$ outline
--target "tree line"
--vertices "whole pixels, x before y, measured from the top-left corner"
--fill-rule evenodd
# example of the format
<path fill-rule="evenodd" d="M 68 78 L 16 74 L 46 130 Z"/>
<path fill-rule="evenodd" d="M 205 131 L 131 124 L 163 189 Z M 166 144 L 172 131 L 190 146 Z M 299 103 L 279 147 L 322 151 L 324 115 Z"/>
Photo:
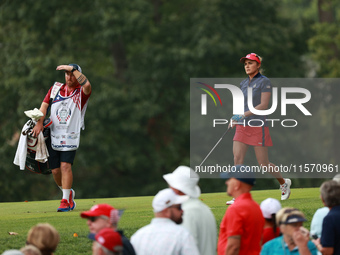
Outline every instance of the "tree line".
<path fill-rule="evenodd" d="M 339 3 L 334 0 L 235 1 L 227 0 L 176 0 L 172 1 L 154 0 L 109 1 L 99 0 L 68 1 L 64 0 L 36 1 L 5 0 L 0 3 L 0 74 L 1 78 L 0 113 L 0 157 L 3 176 L 0 180 L 0 201 L 17 201 L 60 198 L 51 176 L 41 176 L 21 171 L 12 163 L 21 129 L 27 118 L 23 111 L 39 107 L 47 91 L 54 82 L 64 80 L 63 73 L 54 70 L 58 64 L 78 63 L 91 82 L 93 90 L 89 103 L 85 120 L 86 129 L 82 132 L 81 143 L 73 167 L 75 188 L 79 197 L 108 197 L 155 194 L 157 190 L 165 186 L 162 175 L 172 171 L 180 164 L 190 165 L 190 78 L 201 77 L 245 77 L 243 69 L 239 64 L 239 58 L 253 51 L 262 56 L 266 77 L 321 77 L 336 78 L 340 75 L 339 46 Z M 324 117 L 320 125 L 308 126 L 292 135 L 290 139 L 314 148 L 316 152 L 329 152 L 335 164 L 339 153 L 339 138 L 337 134 L 340 124 L 337 97 L 340 88 L 333 86 L 313 93 L 319 96 L 323 106 L 319 115 Z M 286 157 L 284 151 L 294 149 L 282 134 L 272 135 L 276 141 L 274 157 L 280 161 L 287 162 L 295 160 Z M 202 192 L 224 191 L 222 180 L 201 179 Z M 298 179 L 295 187 L 319 185 L 320 179 Z M 318 146 L 310 138 L 311 134 L 325 134 L 328 139 Z M 276 188 L 274 180 L 259 180 L 257 188 Z M 314 156 L 300 153 L 308 162 Z"/>

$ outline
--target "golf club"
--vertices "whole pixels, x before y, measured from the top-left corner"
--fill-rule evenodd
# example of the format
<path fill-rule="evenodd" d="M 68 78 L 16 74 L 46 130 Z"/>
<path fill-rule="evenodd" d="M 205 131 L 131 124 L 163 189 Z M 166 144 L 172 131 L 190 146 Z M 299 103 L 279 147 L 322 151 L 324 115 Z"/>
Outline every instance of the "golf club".
<path fill-rule="evenodd" d="M 217 142 L 215 145 L 210 151 L 204 159 L 199 166 L 200 168 L 206 160 L 213 151 L 223 138 L 232 128 L 230 125 L 228 128 Z"/>

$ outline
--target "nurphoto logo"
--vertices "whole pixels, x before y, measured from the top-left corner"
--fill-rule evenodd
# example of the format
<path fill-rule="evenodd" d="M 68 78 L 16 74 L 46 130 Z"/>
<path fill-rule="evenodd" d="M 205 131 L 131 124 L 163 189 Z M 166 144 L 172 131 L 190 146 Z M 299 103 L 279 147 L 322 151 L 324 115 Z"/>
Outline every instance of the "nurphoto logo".
<path fill-rule="evenodd" d="M 214 96 L 215 95 L 219 101 L 221 106 L 223 105 L 219 93 L 215 90 L 218 89 L 223 93 L 227 91 L 231 92 L 233 104 L 233 115 L 244 114 L 244 104 L 245 100 L 243 92 L 238 86 L 229 84 L 214 84 L 214 87 L 205 83 L 196 82 L 203 85 L 207 88 L 198 88 L 206 93 L 201 94 L 201 115 L 207 115 L 208 110 L 207 95 L 209 95 L 217 106 Z M 304 104 L 310 101 L 311 97 L 311 93 L 308 89 L 296 87 L 282 87 L 280 92 L 281 96 L 281 116 L 287 116 L 287 105 L 294 105 L 306 116 L 313 116 L 307 109 Z M 272 87 L 272 104 L 270 108 L 266 110 L 258 110 L 253 105 L 253 92 L 256 88 L 256 84 L 253 86 L 248 88 L 247 104 L 249 109 L 254 115 L 263 116 L 268 116 L 276 111 L 278 104 L 278 87 Z M 257 123 L 254 126 L 265 126 L 265 121 L 273 127 L 275 122 L 280 121 L 283 127 L 295 127 L 298 123 L 296 119 L 267 119 L 264 121 L 261 119 L 251 119 L 246 124 L 246 120 L 239 122 L 232 122 L 231 125 L 239 124 L 244 125 L 253 126 L 253 123 Z M 227 124 L 230 122 L 226 119 L 213 119 L 213 127 L 220 124 Z M 290 98 L 288 94 L 296 96 L 303 96 L 299 98 Z M 209 88 L 214 94 L 214 95 L 208 90 Z"/>

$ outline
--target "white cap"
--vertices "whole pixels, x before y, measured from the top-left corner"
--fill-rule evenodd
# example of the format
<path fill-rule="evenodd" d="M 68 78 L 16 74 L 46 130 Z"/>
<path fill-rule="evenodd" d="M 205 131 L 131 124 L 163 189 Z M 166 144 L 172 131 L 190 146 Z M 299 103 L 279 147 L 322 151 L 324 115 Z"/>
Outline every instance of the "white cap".
<path fill-rule="evenodd" d="M 163 175 L 163 177 L 170 186 L 180 191 L 189 196 L 194 198 L 198 198 L 202 192 L 197 184 L 199 180 L 199 176 L 198 175 L 195 171 L 190 168 L 186 166 L 180 166 L 174 170 L 173 173 Z"/>
<path fill-rule="evenodd" d="M 180 204 L 181 204 L 189 199 L 189 196 L 180 196 L 176 194 L 175 193 L 172 189 L 168 188 L 162 190 L 157 193 L 152 202 L 152 205 L 155 213 L 160 212 L 169 207 L 173 205 Z"/>
<path fill-rule="evenodd" d="M 5 251 L 1 254 L 4 255 L 24 255 L 20 250 L 16 250 L 12 249 L 10 250 Z"/>
<path fill-rule="evenodd" d="M 282 208 L 280 202 L 276 199 L 272 198 L 268 198 L 261 202 L 260 207 L 264 218 L 269 219 L 273 218 L 272 217 L 272 214 L 275 214 Z"/>

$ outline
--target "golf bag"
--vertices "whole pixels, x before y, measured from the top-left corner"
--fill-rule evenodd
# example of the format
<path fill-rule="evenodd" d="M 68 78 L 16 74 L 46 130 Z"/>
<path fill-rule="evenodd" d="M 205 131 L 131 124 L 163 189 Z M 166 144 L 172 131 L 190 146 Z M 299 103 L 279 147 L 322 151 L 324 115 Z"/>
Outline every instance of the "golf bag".
<path fill-rule="evenodd" d="M 47 175 L 52 173 L 48 161 L 44 163 L 35 160 L 38 138 L 31 136 L 30 134 L 35 125 L 31 119 L 28 123 L 29 127 L 29 128 L 24 131 L 23 134 L 28 136 L 27 137 L 27 152 L 25 165 L 26 169 L 34 173 L 41 174 L 45 174 Z M 44 120 L 44 126 L 43 135 L 45 140 L 46 146 L 49 146 L 50 142 L 50 129 L 49 127 L 52 123 L 49 118 Z"/>
<path fill-rule="evenodd" d="M 27 135 L 27 152 L 25 166 L 28 170 L 34 173 L 47 175 L 52 173 L 48 161 L 44 163 L 35 160 L 38 141 L 38 138 L 34 137 L 30 135 L 35 125 L 32 119 L 26 124 L 29 126 L 26 130 L 22 132 L 23 135 Z M 43 134 L 47 148 L 50 150 L 51 148 L 50 126 L 53 122 L 49 118 L 45 118 L 43 124 L 44 128 L 43 130 Z M 55 82 L 52 88 L 50 96 L 49 105 L 47 110 L 46 117 L 49 114 L 52 102 L 58 93 L 60 89 L 63 84 L 58 82 Z"/>

